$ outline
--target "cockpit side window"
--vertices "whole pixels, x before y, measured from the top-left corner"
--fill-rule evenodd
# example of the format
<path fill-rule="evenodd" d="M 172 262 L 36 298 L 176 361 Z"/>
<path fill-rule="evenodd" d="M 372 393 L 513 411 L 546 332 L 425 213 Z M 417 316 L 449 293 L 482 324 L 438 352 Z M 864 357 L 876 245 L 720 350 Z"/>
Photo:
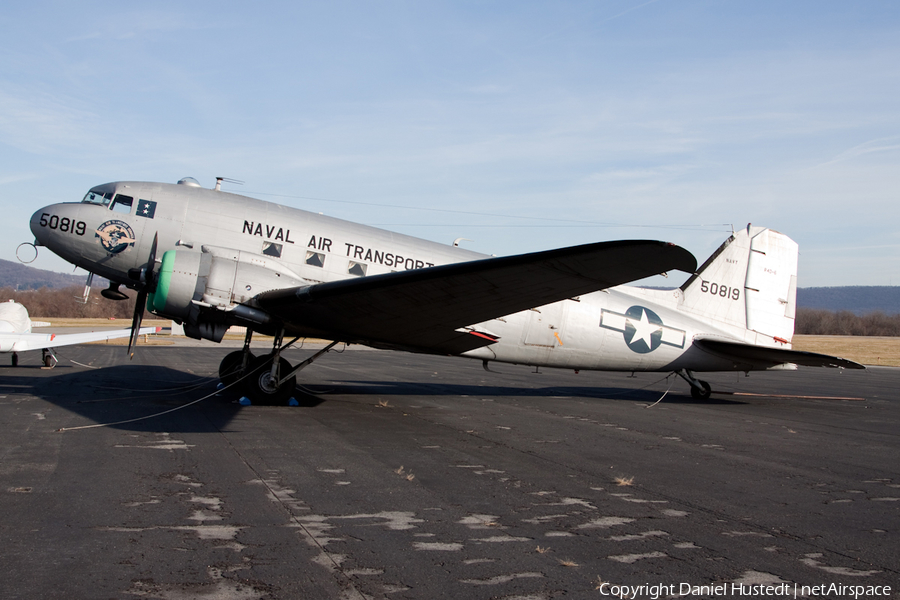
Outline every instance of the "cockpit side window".
<path fill-rule="evenodd" d="M 84 198 L 82 202 L 84 203 L 99 204 L 99 205 L 108 206 L 113 197 L 113 193 L 111 192 L 102 193 L 93 191 L 89 191 Z"/>
<path fill-rule="evenodd" d="M 132 209 L 133 201 L 133 197 L 121 194 L 117 194 L 113 200 L 110 209 L 114 211 L 126 214 L 130 214 Z"/>

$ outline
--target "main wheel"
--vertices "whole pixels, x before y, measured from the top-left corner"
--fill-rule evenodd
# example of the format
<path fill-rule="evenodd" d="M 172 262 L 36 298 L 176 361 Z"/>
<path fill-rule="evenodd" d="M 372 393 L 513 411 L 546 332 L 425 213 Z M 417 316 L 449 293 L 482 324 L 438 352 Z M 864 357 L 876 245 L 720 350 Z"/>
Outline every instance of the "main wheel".
<path fill-rule="evenodd" d="M 701 387 L 691 386 L 691 394 L 694 399 L 701 400 L 706 400 L 710 398 L 711 392 L 711 387 L 707 382 L 703 381 L 698 381 Z"/>
<path fill-rule="evenodd" d="M 219 368 L 219 376 L 222 383 L 227 386 L 236 382 L 243 374 L 242 368 L 243 360 L 243 351 L 235 351 L 226 355 L 221 362 Z M 251 364 L 255 357 L 251 354 L 250 360 Z"/>
<path fill-rule="evenodd" d="M 243 380 L 242 384 L 245 394 L 256 404 L 270 405 L 285 404 L 294 392 L 296 385 L 296 374 L 282 382 L 281 386 L 276 386 L 275 382 L 271 376 L 272 355 L 266 355 L 252 359 L 249 367 L 250 375 Z M 280 374 L 288 373 L 292 368 L 289 362 L 284 358 L 280 358 L 279 367 Z"/>
<path fill-rule="evenodd" d="M 43 360 L 44 365 L 46 368 L 50 368 L 53 366 L 53 362 L 52 355 L 48 354 L 44 355 Z"/>

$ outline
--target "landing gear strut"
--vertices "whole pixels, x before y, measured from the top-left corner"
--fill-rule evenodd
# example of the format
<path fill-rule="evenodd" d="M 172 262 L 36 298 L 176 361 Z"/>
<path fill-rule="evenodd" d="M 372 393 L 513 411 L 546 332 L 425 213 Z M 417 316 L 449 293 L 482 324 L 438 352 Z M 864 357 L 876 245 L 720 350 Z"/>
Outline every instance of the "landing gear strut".
<path fill-rule="evenodd" d="M 245 336 L 244 346 L 242 350 L 232 352 L 226 355 L 221 362 L 219 368 L 219 375 L 221 382 L 228 387 L 238 381 L 244 374 L 248 372 L 248 367 L 255 357 L 250 351 L 250 343 L 252 336 L 252 330 L 248 329 Z"/>
<path fill-rule="evenodd" d="M 691 385 L 691 394 L 694 399 L 699 400 L 708 400 L 711 394 L 711 387 L 707 382 L 696 379 L 691 371 L 687 369 L 682 369 L 675 372 Z"/>

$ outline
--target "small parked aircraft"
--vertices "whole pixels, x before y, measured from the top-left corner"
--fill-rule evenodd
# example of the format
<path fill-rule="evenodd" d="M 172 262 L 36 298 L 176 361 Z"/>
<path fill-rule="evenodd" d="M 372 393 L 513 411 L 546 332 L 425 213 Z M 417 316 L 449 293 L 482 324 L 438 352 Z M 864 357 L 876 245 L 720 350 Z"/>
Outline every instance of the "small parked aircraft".
<path fill-rule="evenodd" d="M 796 303 L 797 245 L 784 234 L 751 225 L 734 233 L 699 270 L 690 252 L 667 242 L 641 240 L 603 242 L 498 258 L 226 192 L 203 188 L 191 177 L 174 184 L 119 181 L 96 186 L 79 202 L 49 205 L 34 213 L 30 224 L 37 246 L 45 246 L 66 260 L 111 282 L 101 293 L 107 298 L 124 299 L 120 284 L 138 291 L 132 331 L 139 331 L 144 304 L 153 313 L 180 322 L 187 336 L 220 342 L 230 325 L 247 326 L 244 349 L 224 356 L 219 373 L 225 383 L 238 382 L 255 402 L 283 402 L 295 389 L 297 372 L 339 343 L 357 343 L 379 348 L 476 358 L 487 368 L 492 361 L 583 370 L 656 371 L 677 373 L 687 381 L 695 398 L 707 398 L 712 390 L 694 372 L 795 368 L 799 365 L 864 368 L 853 361 L 790 349 Z M 294 368 L 280 353 L 303 336 L 333 340 L 330 345 Z M 693 274 L 680 289 L 661 290 L 621 286 L 627 283 L 675 269 Z M 248 346 L 254 331 L 275 336 L 271 353 L 255 357 Z"/>
<path fill-rule="evenodd" d="M 0 304 L 0 353 L 12 353 L 11 362 L 13 367 L 18 366 L 18 352 L 42 349 L 42 361 L 45 367 L 52 368 L 58 361 L 53 351 L 55 347 L 128 337 L 132 335 L 131 329 L 112 330 L 70 334 L 32 333 L 32 327 L 48 327 L 52 325 L 48 322 L 32 321 L 25 306 L 11 300 Z M 162 328 L 140 328 L 137 334 L 142 335 L 157 332 Z"/>

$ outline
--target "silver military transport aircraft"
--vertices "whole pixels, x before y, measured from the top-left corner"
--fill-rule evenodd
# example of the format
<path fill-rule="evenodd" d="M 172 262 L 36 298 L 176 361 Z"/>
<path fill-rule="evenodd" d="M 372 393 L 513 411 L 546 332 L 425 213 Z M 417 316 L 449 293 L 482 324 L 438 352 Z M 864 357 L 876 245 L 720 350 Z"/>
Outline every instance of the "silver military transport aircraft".
<path fill-rule="evenodd" d="M 793 368 L 797 365 L 864 368 L 853 361 L 790 349 L 794 325 L 798 247 L 789 237 L 769 229 L 751 226 L 736 232 L 699 268 L 689 251 L 667 242 L 639 240 L 602 242 L 513 256 L 494 257 L 247 197 L 202 187 L 191 177 L 174 184 L 121 181 L 96 186 L 79 202 L 54 204 L 35 211 L 30 224 L 37 246 L 44 246 L 71 263 L 112 282 L 101 294 L 110 299 L 125 299 L 120 284 L 138 291 L 132 331 L 139 331 L 143 309 L 183 324 L 186 336 L 220 342 L 230 325 L 247 326 L 244 349 L 224 356 L 219 373 L 225 384 L 237 383 L 257 403 L 283 402 L 294 392 L 297 372 L 339 343 L 481 359 L 486 369 L 491 361 L 573 369 L 675 372 L 689 383 L 694 398 L 707 399 L 712 391 L 694 372 Z M 333 340 L 329 346 L 294 368 L 280 353 L 303 336 Z M 693 274 L 679 289 L 665 290 L 620 286 L 674 269 Z M 254 331 L 275 337 L 271 353 L 254 357 L 248 344 Z"/>

